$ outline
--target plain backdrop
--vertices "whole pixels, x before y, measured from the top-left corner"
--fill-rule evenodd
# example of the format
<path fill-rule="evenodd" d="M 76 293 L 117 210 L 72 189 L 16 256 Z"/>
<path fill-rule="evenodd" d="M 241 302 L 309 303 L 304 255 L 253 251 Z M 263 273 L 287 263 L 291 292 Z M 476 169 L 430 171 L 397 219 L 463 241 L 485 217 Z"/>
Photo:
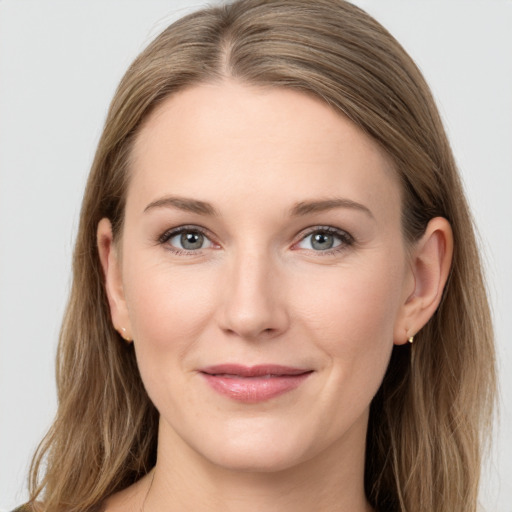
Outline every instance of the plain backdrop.
<path fill-rule="evenodd" d="M 70 263 L 83 187 L 110 100 L 124 70 L 141 49 L 171 21 L 203 3 L 174 0 L 0 0 L 0 511 L 7 511 L 26 500 L 25 481 L 31 455 L 55 413 L 54 359 L 60 322 L 70 283 Z M 488 512 L 512 512 L 512 344 L 508 338 L 512 325 L 512 0 L 359 0 L 355 2 L 370 12 L 398 38 L 422 69 L 433 90 L 448 131 L 480 232 L 496 326 L 501 387 L 501 420 L 496 431 L 492 453 L 484 469 L 481 501 Z"/>

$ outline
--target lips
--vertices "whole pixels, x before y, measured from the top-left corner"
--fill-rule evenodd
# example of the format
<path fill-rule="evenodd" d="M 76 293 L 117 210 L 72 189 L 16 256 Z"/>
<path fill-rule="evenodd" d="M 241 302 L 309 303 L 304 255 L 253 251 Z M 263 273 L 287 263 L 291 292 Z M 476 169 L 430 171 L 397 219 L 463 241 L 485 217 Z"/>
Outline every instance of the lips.
<path fill-rule="evenodd" d="M 313 370 L 276 365 L 260 365 L 251 367 L 231 364 L 225 364 L 202 368 L 200 373 L 211 387 L 217 392 L 234 400 L 246 403 L 255 403 L 265 401 L 296 389 L 310 376 Z"/>

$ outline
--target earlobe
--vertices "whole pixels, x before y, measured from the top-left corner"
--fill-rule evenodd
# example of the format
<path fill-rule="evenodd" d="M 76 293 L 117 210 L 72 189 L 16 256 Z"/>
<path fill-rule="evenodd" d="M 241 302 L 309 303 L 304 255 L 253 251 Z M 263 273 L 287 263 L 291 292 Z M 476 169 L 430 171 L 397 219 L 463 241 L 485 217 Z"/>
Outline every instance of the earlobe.
<path fill-rule="evenodd" d="M 440 303 L 450 270 L 453 252 L 453 236 L 450 224 L 445 218 L 437 217 L 429 222 L 424 234 L 416 244 L 411 254 L 411 269 L 414 285 L 412 293 L 408 294 L 402 307 L 401 319 L 397 323 L 395 335 L 395 344 L 404 344 L 419 331 L 425 325 L 435 312 Z"/>
<path fill-rule="evenodd" d="M 105 279 L 105 288 L 109 304 L 112 321 L 115 328 L 126 341 L 131 341 L 131 328 L 125 300 L 122 279 L 121 266 L 118 253 L 113 240 L 112 227 L 109 219 L 104 218 L 98 223 L 97 234 L 97 244 L 101 263 Z"/>

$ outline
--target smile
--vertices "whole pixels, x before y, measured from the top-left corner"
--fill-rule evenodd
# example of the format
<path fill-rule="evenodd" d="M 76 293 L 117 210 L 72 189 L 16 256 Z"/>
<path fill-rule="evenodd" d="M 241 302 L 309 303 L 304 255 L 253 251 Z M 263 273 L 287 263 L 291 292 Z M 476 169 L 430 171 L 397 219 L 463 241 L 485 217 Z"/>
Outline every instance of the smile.
<path fill-rule="evenodd" d="M 312 372 L 311 370 L 275 365 L 261 365 L 250 367 L 240 365 L 226 364 L 201 369 L 200 372 L 207 382 L 215 391 L 232 399 L 246 403 L 255 403 L 265 401 L 293 390 L 300 386 Z"/>

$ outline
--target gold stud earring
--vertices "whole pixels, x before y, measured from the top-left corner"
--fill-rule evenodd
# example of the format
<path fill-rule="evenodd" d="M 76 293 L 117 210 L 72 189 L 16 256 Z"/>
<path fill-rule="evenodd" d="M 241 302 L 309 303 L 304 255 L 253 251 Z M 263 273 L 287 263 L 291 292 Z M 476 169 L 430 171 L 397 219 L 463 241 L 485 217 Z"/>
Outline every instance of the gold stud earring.
<path fill-rule="evenodd" d="M 131 339 L 126 333 L 126 328 L 122 327 L 121 330 L 122 330 L 122 334 L 121 335 L 125 341 L 130 342 L 132 341 L 132 337 Z"/>
<path fill-rule="evenodd" d="M 408 341 L 411 345 L 414 341 L 414 336 L 410 336 L 408 339 Z"/>

